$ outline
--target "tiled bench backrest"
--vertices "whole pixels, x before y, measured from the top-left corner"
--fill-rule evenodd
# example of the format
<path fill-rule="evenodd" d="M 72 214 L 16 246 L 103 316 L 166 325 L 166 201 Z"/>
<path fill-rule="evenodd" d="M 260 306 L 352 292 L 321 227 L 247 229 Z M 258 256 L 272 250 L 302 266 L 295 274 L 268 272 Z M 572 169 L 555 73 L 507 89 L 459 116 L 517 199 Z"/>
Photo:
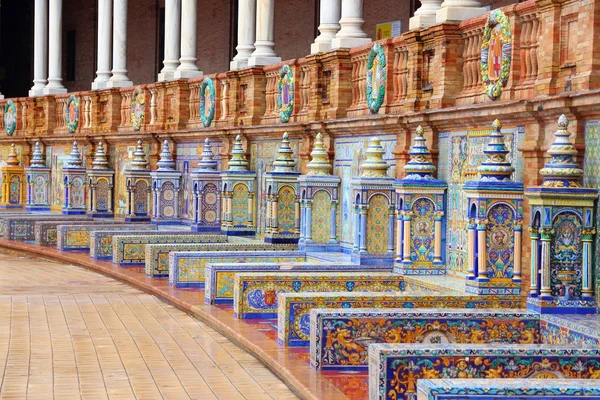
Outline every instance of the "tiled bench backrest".
<path fill-rule="evenodd" d="M 277 294 L 282 293 L 313 292 L 400 292 L 403 288 L 403 278 L 399 275 L 394 275 L 388 272 L 368 272 L 341 272 L 305 273 L 291 272 L 245 273 L 236 274 L 234 284 L 234 314 L 239 318 L 275 318 L 277 314 Z"/>
<path fill-rule="evenodd" d="M 600 380 L 594 379 L 554 379 L 550 381 L 546 379 L 418 379 L 417 384 L 417 400 L 474 400 L 507 398 L 524 400 L 577 399 L 600 400 Z"/>
<path fill-rule="evenodd" d="M 181 287 L 203 287 L 208 288 L 205 284 L 205 271 L 208 266 L 217 263 L 222 266 L 225 262 L 235 266 L 242 265 L 242 269 L 247 266 L 268 264 L 278 266 L 284 263 L 300 262 L 306 259 L 305 252 L 293 251 L 287 251 L 275 252 L 271 251 L 251 252 L 235 251 L 229 252 L 169 252 L 169 279 L 170 285 Z M 232 281 L 230 286 L 233 291 Z"/>
<path fill-rule="evenodd" d="M 600 350 L 597 346 L 591 347 L 557 345 L 481 344 L 371 344 L 369 348 L 369 400 L 406 399 L 416 399 L 417 379 L 433 379 L 447 377 L 490 378 L 511 378 L 518 377 L 523 379 L 540 378 L 548 379 L 571 378 L 596 379 L 600 378 Z"/>
<path fill-rule="evenodd" d="M 436 309 L 358 309 L 339 309 L 313 309 L 310 313 L 310 345 L 311 365 L 316 369 L 331 369 L 344 370 L 367 369 L 368 365 L 367 353 L 369 343 L 498 343 L 536 344 L 540 342 L 539 313 L 512 310 Z"/>
<path fill-rule="evenodd" d="M 166 234 L 159 232 L 156 234 L 142 235 L 138 236 L 130 235 L 116 235 L 112 237 L 113 245 L 113 263 L 120 266 L 133 266 L 144 265 L 145 259 L 145 246 L 148 244 L 167 244 L 171 245 L 186 243 L 211 243 L 226 242 L 228 237 L 221 235 L 215 235 L 195 234 L 188 232 L 185 234 Z"/>
<path fill-rule="evenodd" d="M 118 226 L 123 225 L 123 221 L 113 221 L 91 220 L 75 221 L 65 220 L 63 221 L 49 221 L 37 222 L 34 227 L 36 244 L 45 246 L 47 245 L 56 246 L 58 242 L 58 226 L 83 226 L 106 225 L 111 225 Z"/>
<path fill-rule="evenodd" d="M 261 251 L 283 251 L 298 248 L 294 245 L 288 245 L 261 243 L 232 243 L 218 242 L 209 240 L 204 243 L 197 242 L 184 244 L 176 244 L 172 245 L 164 244 L 147 244 L 145 251 L 145 267 L 147 276 L 160 277 L 168 276 L 169 272 L 169 253 L 179 251 L 218 251 L 222 252 L 235 251 L 246 251 L 250 252 Z"/>
<path fill-rule="evenodd" d="M 234 280 L 236 273 L 253 272 L 285 272 L 289 271 L 306 272 L 331 272 L 354 271 L 364 271 L 367 267 L 371 271 L 385 272 L 391 269 L 383 269 L 377 265 L 372 265 L 368 266 L 355 264 L 317 262 L 313 261 L 299 262 L 287 261 L 283 260 L 276 262 L 266 262 L 241 264 L 236 262 L 228 263 L 214 263 L 206 265 L 205 302 L 209 304 L 233 304 Z"/>
<path fill-rule="evenodd" d="M 114 224 L 104 224 L 94 225 L 87 224 L 85 225 L 57 225 L 57 246 L 58 250 L 86 250 L 90 249 L 90 233 L 93 231 L 156 231 L 157 227 L 156 225 L 146 224 L 122 224 L 118 225 Z"/>
<path fill-rule="evenodd" d="M 483 308 L 487 309 L 494 308 L 506 309 L 519 308 L 521 303 L 520 298 L 484 298 L 473 295 L 425 294 L 408 291 L 397 293 L 282 293 L 278 295 L 278 341 L 283 344 L 294 345 L 307 345 L 310 337 L 309 322 L 310 309 L 323 308 L 379 308 L 383 309 L 396 308 L 412 309 L 417 308 Z"/>
<path fill-rule="evenodd" d="M 141 236 L 186 235 L 190 235 L 190 232 L 181 230 L 165 231 L 154 231 L 150 232 L 144 231 L 130 230 L 132 231 L 94 231 L 90 233 L 90 257 L 100 259 L 112 259 L 113 255 L 113 250 L 112 241 L 114 235 Z"/>
<path fill-rule="evenodd" d="M 42 216 L 12 217 L 4 219 L 3 221 L 5 225 L 5 238 L 13 240 L 18 240 L 33 241 L 36 239 L 35 232 L 35 223 L 41 221 L 53 221 L 57 220 L 70 221 L 80 221 L 89 220 L 88 218 L 82 217 L 68 217 L 60 215 L 62 216 Z"/>

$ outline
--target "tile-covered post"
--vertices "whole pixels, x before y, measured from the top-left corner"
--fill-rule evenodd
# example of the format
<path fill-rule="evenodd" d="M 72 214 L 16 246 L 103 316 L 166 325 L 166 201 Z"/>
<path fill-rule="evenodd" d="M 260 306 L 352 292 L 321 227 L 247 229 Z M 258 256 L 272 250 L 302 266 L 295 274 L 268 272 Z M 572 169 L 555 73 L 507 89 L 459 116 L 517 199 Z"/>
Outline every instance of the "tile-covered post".
<path fill-rule="evenodd" d="M 507 157 L 509 151 L 506 147 L 500 121 L 496 119 L 492 125 L 492 132 L 483 151 L 486 158 L 478 168 L 479 179 L 467 182 L 463 187 L 467 200 L 466 218 L 473 218 L 476 225 L 476 237 L 469 237 L 468 255 L 470 271 L 475 270 L 474 276 L 467 276 L 466 288 L 467 292 L 480 295 L 515 296 L 520 295 L 520 274 L 515 274 L 518 264 L 515 259 L 517 255 L 515 235 L 516 227 L 522 224 L 523 212 L 523 184 L 511 180 L 514 169 Z"/>
<path fill-rule="evenodd" d="M 355 240 L 354 249 L 351 255 L 352 261 L 367 264 L 392 265 L 394 258 L 393 245 L 390 249 L 390 239 L 389 234 L 390 223 L 394 221 L 390 217 L 395 207 L 394 178 L 387 176 L 389 165 L 383 158 L 384 152 L 379 138 L 375 137 L 370 139 L 366 155 L 366 159 L 361 165 L 362 175 L 351 180 L 352 192 L 357 220 L 355 227 Z"/>
<path fill-rule="evenodd" d="M 168 140 L 163 141 L 159 162 L 157 163 L 158 169 L 151 173 L 152 183 L 152 189 L 154 194 L 153 211 L 153 217 L 152 222 L 158 224 L 181 222 L 179 215 L 179 195 L 182 172 L 176 170 L 176 165 L 170 147 Z"/>
<path fill-rule="evenodd" d="M 39 141 L 36 141 L 31 160 L 30 166 L 25 168 L 27 186 L 26 199 L 26 211 L 50 211 L 50 168 L 45 165 L 44 155 L 41 150 L 41 146 Z"/>
<path fill-rule="evenodd" d="M 91 217 L 99 217 L 110 218 L 114 216 L 113 207 L 114 172 L 109 166 L 107 156 L 104 149 L 104 145 L 101 140 L 97 146 L 95 155 L 92 164 L 92 168 L 86 170 L 88 185 L 88 206 L 87 215 Z"/>
<path fill-rule="evenodd" d="M 298 249 L 308 251 L 340 251 L 337 228 L 337 205 L 339 201 L 339 190 L 340 178 L 331 174 L 333 168 L 330 162 L 328 153 L 325 149 L 322 134 L 318 132 L 311 155 L 311 160 L 307 165 L 308 171 L 306 175 L 301 175 L 298 179 L 302 206 L 301 237 Z"/>
<path fill-rule="evenodd" d="M 540 171 L 543 181 L 540 186 L 528 187 L 525 193 L 531 206 L 530 219 L 530 229 L 532 240 L 532 247 L 538 244 L 533 242 L 538 232 L 541 240 L 541 257 L 532 257 L 532 282 L 527 300 L 528 309 L 544 313 L 576 314 L 597 312 L 592 283 L 594 279 L 594 264 L 591 249 L 595 237 L 594 214 L 595 206 L 598 196 L 598 190 L 594 188 L 585 188 L 582 184 L 583 171 L 575 159 L 578 152 L 570 140 L 569 121 L 564 114 L 559 119 L 554 141 L 546 153 L 552 158 Z M 536 284 L 539 278 L 542 284 Z"/>
<path fill-rule="evenodd" d="M 144 148 L 141 140 L 139 140 L 131 162 L 129 166 L 124 172 L 124 178 L 126 183 L 127 197 L 127 211 L 125 217 L 125 221 L 130 222 L 147 222 L 151 220 L 151 178 L 149 166 Z"/>
<path fill-rule="evenodd" d="M 22 209 L 25 204 L 25 190 L 26 184 L 24 167 L 20 166 L 20 162 L 14 144 L 11 144 L 9 153 L 4 165 L 0 167 L 0 180 L 2 183 L 2 187 L 0 201 L 0 209 Z"/>
<path fill-rule="evenodd" d="M 405 177 L 394 182 L 397 199 L 404 221 L 402 228 L 397 230 L 398 243 L 403 243 L 402 260 L 394 262 L 394 271 L 404 275 L 440 275 L 446 272 L 441 251 L 443 244 L 443 231 L 446 183 L 434 178 L 433 174 L 436 168 L 431 161 L 431 153 L 427 147 L 423 128 L 419 126 L 415 130 L 414 143 L 409 152 L 411 160 L 404 165 Z"/>
<path fill-rule="evenodd" d="M 277 158 L 273 163 L 273 169 L 265 174 L 265 179 L 267 190 L 267 194 L 271 195 L 271 227 L 270 231 L 266 232 L 264 239 L 266 243 L 298 243 L 299 237 L 297 218 L 296 205 L 300 198 L 298 180 L 300 174 L 297 170 L 297 162 L 293 157 L 293 151 L 290 146 L 289 136 L 286 131 L 283 135 Z M 309 207 L 309 214 L 311 210 Z"/>
<path fill-rule="evenodd" d="M 200 232 L 219 233 L 221 228 L 221 193 L 222 189 L 221 180 L 221 175 L 218 169 L 218 163 L 215 159 L 210 140 L 206 137 L 200 160 L 198 164 L 198 168 L 193 170 L 191 175 L 194 201 L 194 218 L 192 226 L 192 231 Z"/>
<path fill-rule="evenodd" d="M 73 142 L 71 153 L 67 162 L 67 166 L 63 168 L 63 175 L 65 190 L 64 200 L 62 210 L 62 214 L 68 215 L 75 214 L 86 214 L 86 170 L 83 163 L 77 142 Z"/>

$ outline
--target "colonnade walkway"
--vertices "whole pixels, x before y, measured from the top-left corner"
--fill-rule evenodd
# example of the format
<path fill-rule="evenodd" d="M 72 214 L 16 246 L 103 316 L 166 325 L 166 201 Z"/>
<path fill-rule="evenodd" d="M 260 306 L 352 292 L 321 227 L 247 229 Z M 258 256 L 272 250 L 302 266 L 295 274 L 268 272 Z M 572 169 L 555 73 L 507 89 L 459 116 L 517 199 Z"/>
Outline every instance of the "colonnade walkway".
<path fill-rule="evenodd" d="M 111 278 L 74 266 L 0 253 L 0 399 L 162 399 L 297 399 L 288 387 L 255 358 L 203 323 L 153 296 Z"/>

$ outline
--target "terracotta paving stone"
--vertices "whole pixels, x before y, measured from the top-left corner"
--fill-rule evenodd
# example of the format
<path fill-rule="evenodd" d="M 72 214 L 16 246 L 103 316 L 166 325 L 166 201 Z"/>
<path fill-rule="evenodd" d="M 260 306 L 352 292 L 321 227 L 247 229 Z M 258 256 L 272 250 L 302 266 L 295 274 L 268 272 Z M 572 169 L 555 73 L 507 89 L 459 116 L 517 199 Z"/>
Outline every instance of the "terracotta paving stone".
<path fill-rule="evenodd" d="M 288 387 L 259 361 L 213 329 L 177 308 L 135 288 L 110 278 L 74 266 L 0 253 L 0 398 L 5 399 L 224 399 L 297 399 Z"/>

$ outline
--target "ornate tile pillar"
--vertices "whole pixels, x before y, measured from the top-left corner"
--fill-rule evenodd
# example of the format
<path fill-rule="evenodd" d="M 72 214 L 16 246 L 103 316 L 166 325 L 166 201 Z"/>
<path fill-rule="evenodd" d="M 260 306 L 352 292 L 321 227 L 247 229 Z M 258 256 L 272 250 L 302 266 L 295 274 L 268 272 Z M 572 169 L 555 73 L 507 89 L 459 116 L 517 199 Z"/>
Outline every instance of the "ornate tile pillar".
<path fill-rule="evenodd" d="M 30 166 L 25 168 L 26 180 L 27 185 L 26 194 L 26 211 L 50 211 L 50 168 L 46 167 L 43 155 L 40 147 L 40 143 L 38 140 L 35 144 Z"/>
<path fill-rule="evenodd" d="M 130 222 L 147 222 L 151 220 L 151 172 L 148 166 L 148 162 L 146 158 L 146 154 L 141 140 L 138 140 L 136 149 L 133 154 L 133 158 L 128 168 L 125 169 L 124 174 L 126 185 L 126 197 L 127 201 L 126 208 L 125 221 Z"/>
<path fill-rule="evenodd" d="M 194 218 L 192 225 L 192 231 L 212 233 L 219 233 L 221 229 L 221 203 L 222 180 L 221 175 L 217 170 L 217 162 L 214 157 L 209 139 L 206 137 L 198 168 L 194 170 L 191 175 L 193 192 Z"/>
<path fill-rule="evenodd" d="M 64 190 L 64 198 L 62 210 L 62 214 L 68 215 L 75 214 L 86 214 L 86 170 L 83 163 L 77 142 L 73 142 L 71 153 L 67 162 L 67 166 L 63 168 Z"/>
<path fill-rule="evenodd" d="M 15 148 L 15 144 L 11 144 L 11 148 L 5 165 L 0 168 L 0 180 L 2 183 L 0 202 L 0 209 L 22 209 L 25 203 L 25 175 L 24 168 L 18 164 L 20 164 Z"/>
<path fill-rule="evenodd" d="M 531 207 L 530 216 L 531 248 L 531 283 L 526 308 L 544 313 L 569 314 L 596 313 L 596 301 L 593 289 L 595 274 L 594 258 L 591 253 L 592 245 L 596 232 L 594 226 L 594 217 L 595 203 L 598 197 L 598 189 L 584 188 L 581 183 L 583 172 L 574 158 L 577 153 L 575 146 L 569 141 L 568 118 L 563 114 L 559 119 L 554 142 L 547 152 L 552 158 L 540 171 L 544 181 L 540 186 L 528 188 L 525 193 Z"/>
<path fill-rule="evenodd" d="M 104 144 L 100 141 L 97 146 L 95 156 L 92 164 L 92 168 L 87 170 L 88 194 L 88 206 L 87 215 L 91 217 L 102 218 L 112 218 L 114 215 L 113 201 L 114 177 L 114 172 L 109 166 L 107 158 L 104 149 Z"/>
<path fill-rule="evenodd" d="M 152 222 L 159 224 L 180 222 L 179 207 L 179 200 L 180 186 L 182 173 L 176 170 L 176 165 L 167 140 L 164 140 L 161 151 L 157 170 L 151 173 L 153 198 L 153 205 Z"/>

